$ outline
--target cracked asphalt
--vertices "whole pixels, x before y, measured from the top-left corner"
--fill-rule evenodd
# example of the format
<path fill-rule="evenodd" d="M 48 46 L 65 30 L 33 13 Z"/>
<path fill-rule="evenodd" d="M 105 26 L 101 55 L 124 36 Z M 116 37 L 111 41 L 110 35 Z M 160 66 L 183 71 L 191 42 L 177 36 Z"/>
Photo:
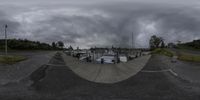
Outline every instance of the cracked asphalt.
<path fill-rule="evenodd" d="M 6 84 L 10 82 L 17 82 L 26 77 L 30 74 L 35 70 L 37 69 L 42 65 L 48 63 L 51 58 L 55 55 L 56 52 L 54 51 L 9 51 L 9 55 L 19 55 L 27 57 L 28 59 L 15 64 L 8 65 L 6 64 L 0 64 L 0 83 L 1 85 Z M 0 52 L 0 55 L 4 53 L 2 52 Z"/>
<path fill-rule="evenodd" d="M 132 77 L 128 79 L 118 83 L 110 84 L 97 83 L 91 82 L 81 78 L 72 71 L 65 65 L 64 61 L 61 56 L 58 52 L 51 60 L 48 65 L 45 66 L 48 68 L 42 68 L 35 73 L 36 81 L 32 80 L 32 82 L 27 81 L 23 82 L 16 83 L 12 83 L 5 85 L 0 86 L 0 100 L 200 100 L 200 84 L 194 84 L 186 80 L 184 80 L 176 76 L 169 72 L 152 72 L 154 73 L 144 72 L 140 71 L 139 73 Z M 171 67 L 164 63 L 159 55 L 153 55 L 149 61 L 146 65 L 142 70 L 157 71 L 167 69 Z"/>

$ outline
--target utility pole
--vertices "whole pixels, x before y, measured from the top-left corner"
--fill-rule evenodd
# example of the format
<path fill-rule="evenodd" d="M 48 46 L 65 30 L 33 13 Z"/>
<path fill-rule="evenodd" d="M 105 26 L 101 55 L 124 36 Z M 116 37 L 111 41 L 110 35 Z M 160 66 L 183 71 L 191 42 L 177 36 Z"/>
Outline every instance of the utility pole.
<path fill-rule="evenodd" d="M 8 25 L 6 23 L 5 28 L 5 54 L 7 57 L 7 29 Z"/>
<path fill-rule="evenodd" d="M 133 48 L 133 32 L 132 34 L 132 50 Z"/>

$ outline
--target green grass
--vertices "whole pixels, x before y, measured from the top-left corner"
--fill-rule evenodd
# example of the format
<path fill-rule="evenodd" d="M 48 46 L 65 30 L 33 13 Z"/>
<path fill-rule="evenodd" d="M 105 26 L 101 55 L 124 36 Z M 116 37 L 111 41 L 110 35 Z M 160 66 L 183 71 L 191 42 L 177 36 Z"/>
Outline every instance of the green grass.
<path fill-rule="evenodd" d="M 152 54 L 158 54 L 167 56 L 172 57 L 173 57 L 174 54 L 170 51 L 165 49 L 159 48 L 158 48 L 154 50 L 153 49 Z"/>
<path fill-rule="evenodd" d="M 182 53 L 178 55 L 178 59 L 180 60 L 192 62 L 200 62 L 200 56 L 198 55 L 193 55 L 185 53 Z"/>
<path fill-rule="evenodd" d="M 153 49 L 152 54 L 157 54 L 164 55 L 169 57 L 173 57 L 175 55 L 179 56 L 178 57 L 179 60 L 191 62 L 200 62 L 200 55 L 196 55 L 183 52 L 180 52 L 178 55 L 174 52 L 173 51 L 166 49 L 158 48 L 154 50 Z"/>
<path fill-rule="evenodd" d="M 21 61 L 28 59 L 27 58 L 22 56 L 15 56 L 17 55 L 13 56 L 9 55 L 8 56 L 0 55 L 0 63 L 3 64 L 14 64 Z"/>

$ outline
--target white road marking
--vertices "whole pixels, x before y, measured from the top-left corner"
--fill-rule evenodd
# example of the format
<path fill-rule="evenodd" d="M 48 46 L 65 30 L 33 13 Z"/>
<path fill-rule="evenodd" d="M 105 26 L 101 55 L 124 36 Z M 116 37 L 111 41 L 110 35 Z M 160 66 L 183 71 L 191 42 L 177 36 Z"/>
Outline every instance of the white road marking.
<path fill-rule="evenodd" d="M 62 65 L 50 64 L 46 64 L 44 65 L 51 66 L 65 66 L 67 65 Z"/>
<path fill-rule="evenodd" d="M 178 76 L 178 74 L 171 69 L 167 69 L 163 70 L 154 70 L 156 71 L 150 70 L 143 70 L 140 72 L 152 73 L 165 72 L 169 72 L 173 74 L 174 76 Z"/>
<path fill-rule="evenodd" d="M 143 72 L 153 73 L 162 72 L 166 72 L 170 70 L 168 69 L 164 70 L 154 70 L 156 71 L 150 70 L 143 70 L 140 72 Z"/>
<path fill-rule="evenodd" d="M 178 74 L 176 73 L 171 69 L 168 70 L 175 76 L 178 76 Z"/>

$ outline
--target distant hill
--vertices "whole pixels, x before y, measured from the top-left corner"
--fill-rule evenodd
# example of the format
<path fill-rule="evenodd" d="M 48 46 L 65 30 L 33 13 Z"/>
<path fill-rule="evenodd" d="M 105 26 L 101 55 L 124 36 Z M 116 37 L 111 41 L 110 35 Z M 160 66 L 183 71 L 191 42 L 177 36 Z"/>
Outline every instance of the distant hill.
<path fill-rule="evenodd" d="M 6 40 L 8 41 L 8 49 L 15 50 L 57 50 L 62 48 L 56 47 L 46 43 L 42 43 L 38 41 L 33 41 L 25 39 L 10 39 Z M 1 50 L 5 48 L 5 41 L 4 39 L 0 39 L 0 48 Z"/>

